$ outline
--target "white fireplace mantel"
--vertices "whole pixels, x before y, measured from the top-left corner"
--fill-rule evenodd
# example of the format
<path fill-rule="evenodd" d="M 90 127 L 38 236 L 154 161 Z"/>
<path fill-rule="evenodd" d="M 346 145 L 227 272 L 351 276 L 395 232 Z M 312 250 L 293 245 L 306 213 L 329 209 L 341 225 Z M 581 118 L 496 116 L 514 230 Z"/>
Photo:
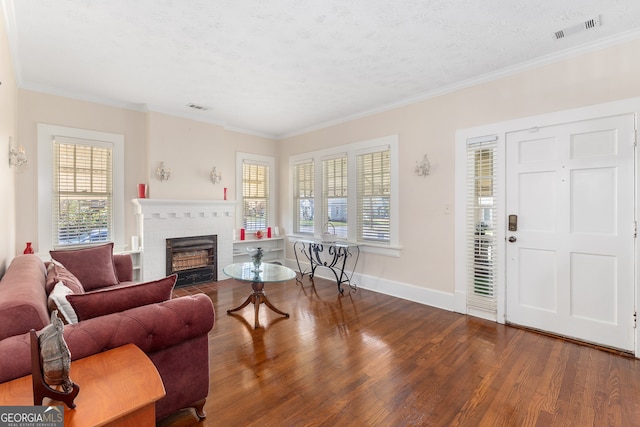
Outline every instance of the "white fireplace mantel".
<path fill-rule="evenodd" d="M 142 257 L 142 277 L 144 281 L 155 280 L 166 276 L 166 239 L 171 238 L 207 235 L 217 235 L 217 258 L 218 266 L 217 270 L 218 280 L 227 278 L 221 270 L 225 266 L 233 262 L 233 231 L 235 224 L 235 218 L 236 202 L 219 200 L 182 200 L 160 199 L 132 199 L 135 211 L 137 231 Z"/>
<path fill-rule="evenodd" d="M 161 199 L 143 199 L 131 199 L 136 209 L 136 214 L 142 214 L 146 216 L 168 214 L 169 212 L 178 213 L 190 213 L 197 212 L 201 213 L 208 212 L 216 216 L 220 213 L 227 216 L 234 215 L 235 211 L 236 201 L 211 200 L 183 200 Z"/>

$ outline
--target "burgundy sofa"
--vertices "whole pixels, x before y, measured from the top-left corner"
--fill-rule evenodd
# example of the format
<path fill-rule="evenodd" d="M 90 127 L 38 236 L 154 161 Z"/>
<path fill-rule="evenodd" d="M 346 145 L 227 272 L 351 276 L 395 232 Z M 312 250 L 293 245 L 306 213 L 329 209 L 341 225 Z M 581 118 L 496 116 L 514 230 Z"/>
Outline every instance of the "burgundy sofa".
<path fill-rule="evenodd" d="M 132 265 L 130 255 L 116 255 L 111 255 L 118 283 L 111 286 L 85 290 L 90 298 L 117 295 L 115 307 L 127 300 L 131 308 L 79 319 L 77 323 L 64 325 L 64 335 L 73 360 L 85 357 L 130 343 L 135 344 L 145 352 L 157 368 L 165 387 L 166 396 L 156 402 L 156 419 L 161 419 L 180 409 L 193 407 L 200 418 L 205 416 L 203 406 L 209 390 L 209 369 L 208 334 L 214 324 L 215 315 L 211 300 L 204 294 L 183 297 L 137 306 L 135 301 L 146 299 L 131 298 L 127 292 L 144 288 L 132 283 Z M 19 255 L 13 260 L 0 281 L 0 383 L 31 374 L 29 330 L 34 329 L 38 331 L 50 323 L 47 280 L 48 268 L 37 255 Z M 96 265 L 89 262 L 87 271 L 98 271 Z M 99 301 L 102 311 L 106 305 Z"/>

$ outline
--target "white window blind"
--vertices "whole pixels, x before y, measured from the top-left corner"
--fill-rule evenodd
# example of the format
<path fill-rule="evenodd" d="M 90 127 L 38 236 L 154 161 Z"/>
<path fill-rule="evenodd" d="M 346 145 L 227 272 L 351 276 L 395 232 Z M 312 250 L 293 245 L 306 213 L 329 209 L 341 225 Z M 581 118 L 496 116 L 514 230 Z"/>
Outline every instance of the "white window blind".
<path fill-rule="evenodd" d="M 467 140 L 467 230 L 468 266 L 467 303 L 468 307 L 495 313 L 497 309 L 496 288 L 496 202 L 496 172 L 497 137 L 490 136 Z"/>
<path fill-rule="evenodd" d="M 400 248 L 399 234 L 398 159 L 398 135 L 389 136 L 322 149 L 293 156 L 289 158 L 291 183 L 291 219 L 290 228 L 296 235 L 311 234 L 319 238 L 323 232 L 335 232 L 340 241 L 344 240 L 361 245 L 371 252 L 398 256 Z M 313 221 L 309 221 L 309 229 L 297 229 L 304 219 L 302 206 L 312 206 Z"/>
<path fill-rule="evenodd" d="M 248 162 L 244 160 L 242 170 L 243 227 L 249 231 L 265 230 L 269 223 L 270 202 L 269 173 L 269 166 L 264 164 Z"/>
<path fill-rule="evenodd" d="M 323 186 L 322 209 L 323 215 L 322 219 L 323 231 L 335 232 L 338 237 L 347 239 L 348 233 L 347 222 L 348 214 L 347 210 L 348 198 L 348 167 L 347 156 L 322 160 L 322 172 Z"/>
<path fill-rule="evenodd" d="M 112 177 L 113 171 L 112 148 L 110 144 L 93 141 L 62 137 L 56 137 L 54 141 L 53 160 L 54 164 L 53 231 L 53 241 L 55 246 L 78 245 L 111 241 L 113 233 L 113 200 Z"/>
<path fill-rule="evenodd" d="M 313 161 L 309 161 L 294 165 L 293 193 L 294 203 L 294 211 L 293 215 L 294 233 L 309 234 L 313 235 L 314 231 L 314 176 L 315 170 Z"/>
<path fill-rule="evenodd" d="M 370 241 L 378 243 L 388 243 L 390 239 L 390 192 L 391 174 L 390 149 L 357 155 L 357 232 L 359 241 Z"/>

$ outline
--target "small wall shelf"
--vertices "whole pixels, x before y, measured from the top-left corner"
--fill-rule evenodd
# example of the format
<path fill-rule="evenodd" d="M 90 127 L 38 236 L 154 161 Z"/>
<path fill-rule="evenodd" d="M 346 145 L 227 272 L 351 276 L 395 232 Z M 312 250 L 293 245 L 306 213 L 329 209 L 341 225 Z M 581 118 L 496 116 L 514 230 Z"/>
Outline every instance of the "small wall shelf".
<path fill-rule="evenodd" d="M 129 251 L 113 252 L 120 254 L 130 254 L 132 258 L 133 270 L 133 281 L 138 282 L 142 281 L 142 250 L 136 251 Z"/>
<path fill-rule="evenodd" d="M 276 237 L 259 239 L 253 238 L 245 240 L 235 240 L 233 243 L 233 259 L 234 263 L 251 261 L 251 257 L 247 251 L 247 248 L 255 248 L 260 247 L 264 249 L 265 253 L 263 257 L 263 261 L 268 262 L 278 261 L 276 262 L 284 263 L 285 251 L 285 240 L 284 236 L 280 236 Z"/>

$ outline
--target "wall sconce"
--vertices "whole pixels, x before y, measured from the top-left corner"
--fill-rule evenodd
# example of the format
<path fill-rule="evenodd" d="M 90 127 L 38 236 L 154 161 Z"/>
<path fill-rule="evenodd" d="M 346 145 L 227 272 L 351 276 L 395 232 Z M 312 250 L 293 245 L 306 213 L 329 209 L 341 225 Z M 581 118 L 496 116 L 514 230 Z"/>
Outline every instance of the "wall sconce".
<path fill-rule="evenodd" d="M 216 168 L 214 165 L 210 174 L 211 180 L 213 184 L 216 184 L 222 181 L 222 177 L 220 172 L 217 172 Z"/>
<path fill-rule="evenodd" d="M 171 169 L 169 168 L 165 168 L 164 162 L 160 162 L 160 164 L 156 170 L 156 174 L 160 180 L 161 182 L 169 179 L 171 174 Z"/>
<path fill-rule="evenodd" d="M 416 161 L 415 173 L 419 176 L 425 176 L 429 175 L 430 169 L 430 163 L 428 159 L 427 154 L 425 154 L 420 162 Z"/>
<path fill-rule="evenodd" d="M 19 146 L 16 152 L 12 147 L 12 141 L 13 143 L 12 137 L 9 137 L 9 166 L 21 166 L 28 161 L 27 160 L 25 150 L 23 146 Z"/>

